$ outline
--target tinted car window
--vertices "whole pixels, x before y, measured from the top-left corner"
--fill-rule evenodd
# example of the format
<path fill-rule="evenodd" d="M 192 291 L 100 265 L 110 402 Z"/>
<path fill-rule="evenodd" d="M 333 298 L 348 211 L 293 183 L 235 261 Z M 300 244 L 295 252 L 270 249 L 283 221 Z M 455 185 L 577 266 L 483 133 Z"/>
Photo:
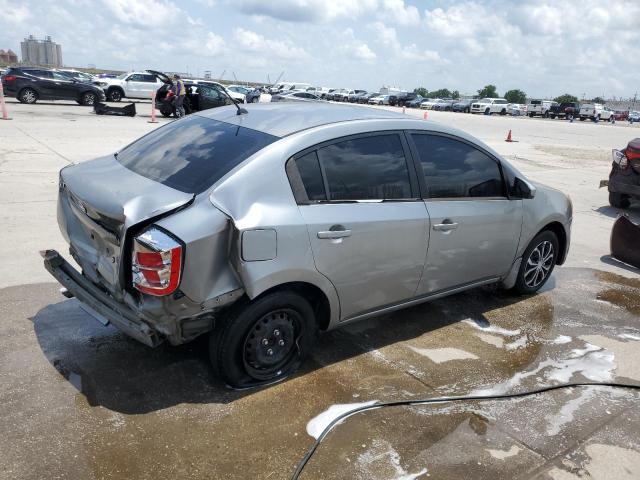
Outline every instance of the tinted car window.
<path fill-rule="evenodd" d="M 426 183 L 428 198 L 490 197 L 504 197 L 504 186 L 500 170 L 497 162 L 486 154 L 470 145 L 454 139 L 434 135 L 414 134 L 412 136 L 416 146 Z"/>
<path fill-rule="evenodd" d="M 279 138 L 246 128 L 194 115 L 179 121 L 173 122 L 150 133 L 126 147 L 117 156 L 118 161 L 127 168 L 145 177 L 184 192 L 197 194 L 204 191 L 232 169 L 250 156 Z"/>
<path fill-rule="evenodd" d="M 399 136 L 395 134 L 388 134 L 351 139 L 320 148 L 318 152 L 319 159 L 326 175 L 329 191 L 329 200 L 403 199 L 411 197 L 411 192 L 408 168 L 401 141 Z"/>
<path fill-rule="evenodd" d="M 142 77 L 140 81 L 152 83 L 155 83 L 156 81 L 156 77 L 153 75 L 149 74 L 141 75 L 141 77 Z"/>
<path fill-rule="evenodd" d="M 316 201 L 326 200 L 326 195 L 320 167 L 317 155 L 315 151 L 314 151 L 296 159 L 296 164 L 309 200 Z"/>

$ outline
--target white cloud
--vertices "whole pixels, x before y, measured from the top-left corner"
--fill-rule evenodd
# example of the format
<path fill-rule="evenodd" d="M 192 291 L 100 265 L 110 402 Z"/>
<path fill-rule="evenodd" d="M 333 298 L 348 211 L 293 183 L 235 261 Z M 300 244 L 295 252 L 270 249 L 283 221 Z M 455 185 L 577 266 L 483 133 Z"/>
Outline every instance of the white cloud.
<path fill-rule="evenodd" d="M 225 41 L 221 36 L 217 35 L 212 32 L 208 32 L 207 37 L 205 44 L 206 50 L 207 50 L 207 54 L 211 55 L 215 55 L 219 53 L 224 49 L 225 45 Z"/>
<path fill-rule="evenodd" d="M 124 23 L 135 25 L 141 27 L 156 27 L 169 24 L 181 18 L 186 17 L 186 14 L 176 5 L 170 2 L 159 0 L 103 0 L 103 5 L 116 16 L 117 19 Z"/>
<path fill-rule="evenodd" d="M 377 0 L 279 0 L 275 1 L 255 0 L 230 0 L 229 4 L 234 6 L 244 13 L 251 15 L 264 16 L 291 22 L 322 22 L 331 21 L 338 18 L 352 18 L 375 9 L 377 5 Z"/>
<path fill-rule="evenodd" d="M 21 23 L 30 18 L 31 14 L 29 10 L 26 5 L 21 5 L 12 3 L 6 0 L 0 0 L 0 12 L 2 12 L 1 17 L 5 17 L 2 19 L 8 23 Z"/>
<path fill-rule="evenodd" d="M 390 48 L 391 54 L 395 57 L 399 57 L 403 59 L 415 61 L 441 62 L 443 61 L 438 52 L 434 50 L 421 49 L 414 43 L 404 46 L 399 41 L 396 29 L 393 27 L 388 27 L 381 22 L 374 22 L 368 26 L 376 35 L 377 41 Z"/>
<path fill-rule="evenodd" d="M 352 54 L 353 57 L 360 60 L 369 61 L 375 60 L 377 57 L 376 53 L 372 51 L 366 43 L 356 44 L 347 48 Z"/>
<path fill-rule="evenodd" d="M 420 14 L 418 10 L 415 6 L 405 4 L 404 0 L 382 0 L 382 12 L 380 16 L 384 20 L 404 26 L 417 26 L 420 22 Z"/>
<path fill-rule="evenodd" d="M 233 36 L 240 48 L 246 51 L 262 55 L 266 52 L 274 56 L 285 59 L 298 58 L 307 56 L 306 51 L 302 48 L 296 46 L 287 41 L 270 39 L 265 38 L 264 36 L 253 31 L 237 27 L 233 31 Z"/>

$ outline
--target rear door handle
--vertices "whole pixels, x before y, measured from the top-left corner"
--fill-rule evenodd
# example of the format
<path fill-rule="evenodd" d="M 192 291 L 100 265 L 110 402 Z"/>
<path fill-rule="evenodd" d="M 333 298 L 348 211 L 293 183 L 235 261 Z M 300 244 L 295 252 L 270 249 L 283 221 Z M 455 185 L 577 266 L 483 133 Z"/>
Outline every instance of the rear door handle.
<path fill-rule="evenodd" d="M 331 230 L 327 231 L 321 231 L 317 232 L 317 237 L 320 239 L 337 239 L 341 238 L 350 237 L 353 231 L 350 230 Z"/>
<path fill-rule="evenodd" d="M 457 229 L 459 225 L 458 223 L 445 220 L 443 223 L 433 225 L 433 230 L 438 231 L 451 231 Z"/>

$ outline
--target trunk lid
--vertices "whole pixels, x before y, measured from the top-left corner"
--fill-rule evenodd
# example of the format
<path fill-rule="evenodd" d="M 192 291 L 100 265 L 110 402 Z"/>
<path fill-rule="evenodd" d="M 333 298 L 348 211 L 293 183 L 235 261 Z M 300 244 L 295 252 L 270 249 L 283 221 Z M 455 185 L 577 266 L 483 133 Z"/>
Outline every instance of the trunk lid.
<path fill-rule="evenodd" d="M 83 273 L 95 283 L 103 286 L 115 296 L 120 297 L 124 286 L 122 265 L 128 265 L 129 259 L 125 258 L 126 236 L 127 230 L 136 224 L 176 209 L 190 202 L 194 196 L 171 188 L 137 174 L 122 165 L 111 155 L 65 168 L 60 173 L 58 208 L 58 221 L 63 235 L 69 243 L 73 257 L 83 269 Z"/>

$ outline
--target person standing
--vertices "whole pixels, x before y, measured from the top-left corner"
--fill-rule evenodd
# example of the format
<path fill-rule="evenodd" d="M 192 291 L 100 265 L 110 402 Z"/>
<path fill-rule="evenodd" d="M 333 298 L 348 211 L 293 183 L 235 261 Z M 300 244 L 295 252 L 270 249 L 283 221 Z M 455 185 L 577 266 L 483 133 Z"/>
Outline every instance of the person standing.
<path fill-rule="evenodd" d="M 186 93 L 186 90 L 183 82 L 178 74 L 174 74 L 173 78 L 174 82 L 175 104 L 176 116 L 180 118 L 185 116 L 185 112 L 183 104 Z"/>

